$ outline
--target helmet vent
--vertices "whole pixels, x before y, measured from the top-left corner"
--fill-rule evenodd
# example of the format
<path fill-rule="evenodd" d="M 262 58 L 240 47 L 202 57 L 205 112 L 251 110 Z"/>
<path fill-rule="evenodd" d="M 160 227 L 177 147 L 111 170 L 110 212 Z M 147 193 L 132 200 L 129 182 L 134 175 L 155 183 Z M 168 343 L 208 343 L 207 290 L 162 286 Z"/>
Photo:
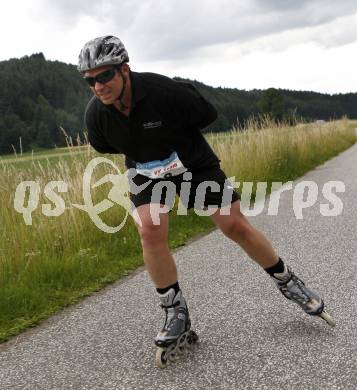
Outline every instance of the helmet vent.
<path fill-rule="evenodd" d="M 102 52 L 103 48 L 103 47 L 102 45 L 98 45 L 95 56 L 95 58 L 99 58 Z"/>
<path fill-rule="evenodd" d="M 106 47 L 105 51 L 106 55 L 108 55 L 112 52 L 114 48 L 114 44 L 112 44 L 114 43 L 110 44 Z"/>

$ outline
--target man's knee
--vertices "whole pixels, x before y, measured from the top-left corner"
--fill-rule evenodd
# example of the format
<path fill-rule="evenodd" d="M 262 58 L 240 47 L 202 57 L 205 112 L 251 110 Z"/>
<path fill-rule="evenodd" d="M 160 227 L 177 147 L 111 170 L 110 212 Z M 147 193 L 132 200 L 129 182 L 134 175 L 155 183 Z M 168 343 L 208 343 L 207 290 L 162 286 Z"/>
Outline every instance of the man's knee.
<path fill-rule="evenodd" d="M 152 217 L 151 212 L 149 205 L 144 205 L 135 210 L 140 218 L 140 223 L 136 223 L 136 224 L 141 241 L 143 245 L 153 245 L 151 244 L 166 242 L 167 238 L 167 215 L 163 214 L 159 216 L 159 223 Z"/>
<path fill-rule="evenodd" d="M 250 224 L 242 214 L 238 214 L 240 215 L 233 216 L 226 221 L 221 227 L 222 232 L 228 237 L 231 238 L 235 238 L 238 236 L 242 238 L 250 234 Z"/>
<path fill-rule="evenodd" d="M 150 223 L 143 223 L 142 226 L 138 226 L 138 230 L 142 243 L 146 243 L 148 244 L 152 243 L 161 242 L 165 240 L 166 238 L 166 232 L 164 227 L 160 225 L 156 225 L 149 222 Z"/>

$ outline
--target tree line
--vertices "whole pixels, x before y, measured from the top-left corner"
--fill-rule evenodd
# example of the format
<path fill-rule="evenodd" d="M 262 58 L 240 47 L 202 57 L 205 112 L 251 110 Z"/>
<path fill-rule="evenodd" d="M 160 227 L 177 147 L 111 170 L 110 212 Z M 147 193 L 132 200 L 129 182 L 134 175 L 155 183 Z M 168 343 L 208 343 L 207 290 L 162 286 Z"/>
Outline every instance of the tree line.
<path fill-rule="evenodd" d="M 244 128 L 246 124 L 253 116 L 259 121 L 260 117 L 268 116 L 273 120 L 277 122 L 286 122 L 294 125 L 297 121 L 333 120 L 346 116 L 352 119 L 357 118 L 357 93 L 336 94 L 332 95 L 319 93 L 310 91 L 297 91 L 282 89 L 270 88 L 266 90 L 259 90 L 255 89 L 250 91 L 241 90 L 230 88 L 214 88 L 197 81 L 193 81 L 176 78 L 179 80 L 188 81 L 194 84 L 199 91 L 217 108 L 218 114 L 218 119 L 209 127 L 208 131 L 216 132 L 229 130 L 233 126 L 240 128 Z"/>
<path fill-rule="evenodd" d="M 14 149 L 24 151 L 65 146 L 66 140 L 61 128 L 73 139 L 84 139 L 83 117 L 86 104 L 91 96 L 91 92 L 74 65 L 67 64 L 57 61 L 47 61 L 42 52 L 29 56 L 0 62 L 0 154 L 12 153 Z M 243 127 L 252 116 L 267 115 L 276 121 L 286 121 L 293 122 L 298 118 L 308 121 L 320 119 L 327 120 L 346 116 L 357 119 L 357 93 L 340 94 L 332 95 L 313 92 L 285 90 L 281 89 L 255 90 L 248 91 L 229 88 L 214 88 L 197 81 L 178 79 L 190 82 L 218 109 L 218 119 L 204 131 L 214 132 L 231 130 L 232 126 Z"/>
<path fill-rule="evenodd" d="M 19 151 L 20 139 L 23 151 L 42 148 L 48 148 L 65 145 L 65 138 L 60 128 L 65 129 L 69 136 L 76 138 L 78 134 L 83 135 L 83 115 L 86 104 L 90 96 L 90 91 L 78 73 L 75 66 L 55 61 L 47 61 L 42 53 L 38 53 L 18 59 L 12 59 L 0 62 L 0 153 L 11 153 L 14 147 Z"/>

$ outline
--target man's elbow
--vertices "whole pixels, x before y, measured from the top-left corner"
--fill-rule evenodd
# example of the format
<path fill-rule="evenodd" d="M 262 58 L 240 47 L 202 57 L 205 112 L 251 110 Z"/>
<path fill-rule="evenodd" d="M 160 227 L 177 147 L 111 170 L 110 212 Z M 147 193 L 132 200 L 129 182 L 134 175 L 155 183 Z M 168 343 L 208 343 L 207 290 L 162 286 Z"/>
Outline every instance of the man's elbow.
<path fill-rule="evenodd" d="M 218 115 L 217 111 L 210 103 L 209 108 L 210 109 L 206 111 L 206 115 L 205 116 L 204 121 L 202 121 L 201 128 L 204 128 L 211 124 L 217 119 Z"/>
<path fill-rule="evenodd" d="M 217 118 L 218 117 L 218 113 L 215 107 L 213 106 L 211 106 L 210 115 L 210 123 L 214 122 Z"/>

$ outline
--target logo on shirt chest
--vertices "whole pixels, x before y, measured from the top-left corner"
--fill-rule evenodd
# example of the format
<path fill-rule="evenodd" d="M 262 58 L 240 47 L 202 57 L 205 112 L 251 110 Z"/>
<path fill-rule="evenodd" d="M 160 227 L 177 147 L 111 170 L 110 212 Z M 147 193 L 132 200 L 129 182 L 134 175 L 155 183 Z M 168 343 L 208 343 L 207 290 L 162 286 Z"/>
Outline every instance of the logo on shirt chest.
<path fill-rule="evenodd" d="M 160 121 L 150 122 L 152 121 L 144 123 L 143 124 L 144 129 L 150 129 L 157 128 L 162 126 L 162 121 Z"/>

